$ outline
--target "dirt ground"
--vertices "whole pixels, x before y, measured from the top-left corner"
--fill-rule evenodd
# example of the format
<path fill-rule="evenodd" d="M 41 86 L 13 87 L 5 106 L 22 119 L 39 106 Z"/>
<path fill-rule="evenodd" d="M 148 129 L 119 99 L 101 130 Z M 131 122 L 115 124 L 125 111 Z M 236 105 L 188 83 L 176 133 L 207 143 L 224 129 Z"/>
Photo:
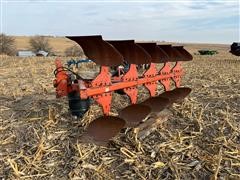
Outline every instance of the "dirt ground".
<path fill-rule="evenodd" d="M 1 56 L 0 65 L 0 179 L 7 179 L 142 179 L 240 179 L 240 59 L 228 53 L 228 46 L 218 46 L 219 54 L 212 56 L 204 56 L 194 55 L 194 61 L 184 63 L 186 74 L 181 85 L 192 88 L 192 93 L 180 104 L 174 104 L 171 109 L 173 116 L 167 121 L 160 123 L 157 129 L 142 140 L 136 139 L 133 129 L 124 130 L 106 147 L 101 147 L 91 144 L 80 143 L 79 138 L 84 131 L 85 126 L 96 117 L 101 115 L 101 109 L 94 103 L 82 119 L 76 120 L 69 115 L 67 99 L 56 99 L 54 89 L 52 85 L 54 65 L 54 58 L 21 58 Z M 127 97 L 114 94 L 112 109 L 112 114 L 117 116 L 117 110 L 128 105 Z M 138 100 L 148 98 L 147 92 L 142 90 Z M 192 45 L 185 46 L 193 53 L 199 48 Z"/>

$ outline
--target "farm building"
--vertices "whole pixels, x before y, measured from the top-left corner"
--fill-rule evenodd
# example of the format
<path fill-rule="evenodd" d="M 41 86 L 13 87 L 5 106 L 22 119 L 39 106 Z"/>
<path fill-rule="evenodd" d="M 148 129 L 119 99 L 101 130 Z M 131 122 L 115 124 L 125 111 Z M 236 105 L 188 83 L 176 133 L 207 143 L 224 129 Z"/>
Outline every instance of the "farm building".
<path fill-rule="evenodd" d="M 17 52 L 17 56 L 22 57 L 30 57 L 35 56 L 37 55 L 33 52 L 28 50 L 21 50 Z"/>
<path fill-rule="evenodd" d="M 21 57 L 25 57 L 40 56 L 44 57 L 48 56 L 49 53 L 45 51 L 43 51 L 41 50 L 36 53 L 32 52 L 34 51 L 25 50 L 21 50 L 17 52 L 17 56 Z"/>

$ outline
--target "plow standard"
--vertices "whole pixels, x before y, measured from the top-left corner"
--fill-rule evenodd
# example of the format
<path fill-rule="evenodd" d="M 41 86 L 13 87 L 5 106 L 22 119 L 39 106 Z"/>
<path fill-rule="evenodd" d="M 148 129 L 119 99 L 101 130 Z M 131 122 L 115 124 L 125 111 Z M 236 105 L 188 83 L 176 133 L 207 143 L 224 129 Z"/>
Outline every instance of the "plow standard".
<path fill-rule="evenodd" d="M 54 85 L 56 89 L 57 97 L 69 96 L 69 105 L 72 115 L 80 117 L 87 111 L 90 105 L 90 99 L 94 99 L 102 108 L 104 115 L 92 121 L 87 128 L 85 136 L 94 143 L 101 144 L 106 144 L 112 138 L 118 134 L 122 128 L 129 127 L 136 127 L 151 113 L 155 113 L 159 112 L 175 103 L 180 101 L 186 97 L 192 90 L 187 87 L 181 87 L 181 79 L 184 73 L 181 65 L 182 61 L 188 61 L 192 60 L 191 54 L 185 50 L 183 46 L 161 45 L 154 43 L 137 43 L 133 40 L 109 41 L 103 40 L 101 36 L 73 36 L 67 37 L 80 45 L 88 58 L 100 66 L 100 72 L 94 79 L 85 79 L 71 69 L 64 67 L 59 59 L 56 60 L 56 65 Z M 115 92 L 122 94 L 127 94 L 131 101 L 131 105 L 119 111 L 118 116 L 110 116 L 112 95 Z M 150 98 L 141 103 L 137 103 L 138 87 L 141 85 L 145 86 L 149 92 Z M 165 92 L 161 94 L 157 94 L 157 89 L 158 81 L 163 85 Z M 144 67 L 144 73 L 140 74 L 138 71 L 140 67 Z M 156 68 L 158 63 L 164 63 L 161 69 Z M 171 81 L 176 85 L 171 91 Z M 115 69 L 115 73 L 111 73 L 111 69 Z"/>

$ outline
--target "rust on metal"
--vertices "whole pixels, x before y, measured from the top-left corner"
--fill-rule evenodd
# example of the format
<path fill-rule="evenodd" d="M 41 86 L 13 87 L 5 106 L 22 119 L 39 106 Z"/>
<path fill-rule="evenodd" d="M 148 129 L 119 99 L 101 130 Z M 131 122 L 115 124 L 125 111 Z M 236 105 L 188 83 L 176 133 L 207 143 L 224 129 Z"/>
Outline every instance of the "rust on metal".
<path fill-rule="evenodd" d="M 183 59 L 182 57 L 181 61 L 190 61 L 194 58 L 193 57 L 186 49 L 185 50 L 183 46 L 173 46 L 173 48 L 177 50 L 181 55 L 182 53 Z"/>
<path fill-rule="evenodd" d="M 141 103 L 142 104 L 150 107 L 152 112 L 158 112 L 162 111 L 162 110 L 170 105 L 170 100 L 168 98 L 160 97 L 152 97 Z"/>
<path fill-rule="evenodd" d="M 89 140 L 90 140 L 94 143 L 100 144 L 104 144 L 119 133 L 121 129 L 125 126 L 125 121 L 122 119 L 118 117 L 112 116 L 103 116 L 96 119 L 90 123 L 86 130 L 86 133 L 85 140 L 87 139 L 86 136 L 87 136 Z"/>
<path fill-rule="evenodd" d="M 128 106 L 120 111 L 118 116 L 126 121 L 126 127 L 136 127 L 142 120 L 146 118 L 151 111 L 151 108 L 145 105 L 139 104 L 135 104 Z"/>
<path fill-rule="evenodd" d="M 176 88 L 172 91 L 174 91 L 180 94 L 181 95 L 181 99 L 183 99 L 188 96 L 191 92 L 191 88 L 185 87 L 179 87 L 181 88 Z"/>
<path fill-rule="evenodd" d="M 102 36 L 98 35 L 94 36 L 66 36 L 67 38 L 72 40 L 79 44 L 82 48 L 85 54 L 88 58 L 92 60 L 97 64 L 104 66 L 115 66 L 119 65 L 123 63 L 123 58 L 121 54 L 111 45 L 102 39 Z"/>
<path fill-rule="evenodd" d="M 168 61 L 171 62 L 181 61 L 182 56 L 177 50 L 172 47 L 172 45 L 158 45 L 158 47 L 159 47 L 167 54 L 169 58 Z"/>
<path fill-rule="evenodd" d="M 134 41 L 134 40 L 111 40 L 107 41 L 107 42 L 114 46 L 123 56 L 125 61 L 126 61 L 130 64 L 136 64 L 138 65 L 143 64 L 147 64 L 151 62 L 151 56 L 141 47 L 137 45 Z"/>
<path fill-rule="evenodd" d="M 158 96 L 161 97 L 168 98 L 170 101 L 170 103 L 174 103 L 181 102 L 186 96 L 190 94 L 191 90 L 191 88 L 183 87 L 179 88 L 175 88 L 174 90 L 164 92 Z"/>
<path fill-rule="evenodd" d="M 158 46 L 157 45 L 156 43 L 136 43 L 140 46 L 151 55 L 151 59 L 153 63 L 162 63 L 167 62 L 165 61 L 169 60 L 169 58 L 167 54 Z"/>

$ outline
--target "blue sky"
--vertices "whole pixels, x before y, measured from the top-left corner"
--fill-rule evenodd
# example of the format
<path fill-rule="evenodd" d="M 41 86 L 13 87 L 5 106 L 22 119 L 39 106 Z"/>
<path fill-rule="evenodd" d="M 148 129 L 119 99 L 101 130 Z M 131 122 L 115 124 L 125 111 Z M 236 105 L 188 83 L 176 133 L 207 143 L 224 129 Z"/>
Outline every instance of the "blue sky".
<path fill-rule="evenodd" d="M 156 0 L 152 1 L 130 0 L 122 0 L 114 1 L 106 0 L 98 1 L 90 0 L 86 1 L 76 0 L 65 1 L 61 0 L 56 1 L 52 0 L 32 0 L 28 1 L 22 0 L 1 0 L 1 32 L 11 35 L 51 35 L 55 36 L 76 35 L 82 35 L 101 34 L 106 39 L 125 39 L 170 41 L 175 42 L 229 43 L 240 40 L 239 23 L 240 9 L 239 0 L 185 0 L 181 1 L 173 0 Z"/>

